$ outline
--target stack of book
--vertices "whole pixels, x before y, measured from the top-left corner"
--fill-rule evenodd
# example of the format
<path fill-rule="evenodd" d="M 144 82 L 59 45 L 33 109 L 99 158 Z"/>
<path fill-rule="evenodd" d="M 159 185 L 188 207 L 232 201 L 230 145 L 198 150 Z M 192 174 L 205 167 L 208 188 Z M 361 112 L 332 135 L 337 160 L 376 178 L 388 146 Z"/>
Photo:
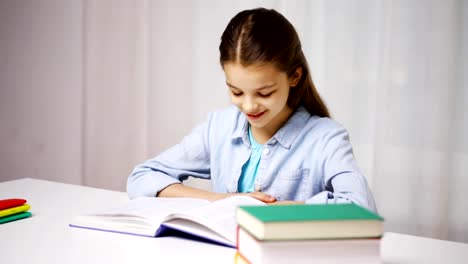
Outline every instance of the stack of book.
<path fill-rule="evenodd" d="M 3 199 L 5 200 L 0 200 L 0 224 L 1 224 L 29 217 L 33 214 L 27 211 L 30 209 L 30 205 L 27 204 L 25 199 Z"/>
<path fill-rule="evenodd" d="M 383 218 L 373 212 L 354 204 L 330 204 L 318 205 L 296 204 L 294 205 L 241 206 L 236 211 L 236 220 L 238 225 L 236 246 L 237 245 L 236 263 L 249 263 L 253 264 L 272 263 L 380 263 L 380 242 L 383 231 Z"/>

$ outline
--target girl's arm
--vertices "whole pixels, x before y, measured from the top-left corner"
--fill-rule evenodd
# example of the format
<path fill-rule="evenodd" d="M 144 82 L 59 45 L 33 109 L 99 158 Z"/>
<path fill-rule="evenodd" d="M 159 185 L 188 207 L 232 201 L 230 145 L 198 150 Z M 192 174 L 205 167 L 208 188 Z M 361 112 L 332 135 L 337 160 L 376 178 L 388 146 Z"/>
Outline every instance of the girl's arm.
<path fill-rule="evenodd" d="M 377 210 L 372 194 L 365 178 L 362 174 L 356 161 L 353 152 L 348 133 L 343 127 L 340 126 L 329 129 L 324 135 L 321 141 L 322 148 L 321 151 L 323 160 L 322 163 L 325 187 L 323 191 L 306 200 L 306 203 L 348 203 L 352 202 L 376 212 Z"/>
<path fill-rule="evenodd" d="M 169 186 L 179 184 L 189 177 L 193 177 L 205 179 L 210 179 L 210 153 L 209 140 L 211 131 L 217 128 L 212 124 L 213 115 L 211 114 L 206 122 L 196 128 L 178 144 L 170 148 L 154 158 L 148 160 L 136 166 L 128 178 L 127 185 L 127 191 L 130 198 L 134 198 L 144 196 L 149 197 L 153 197 Z M 183 191 L 196 195 L 198 193 L 194 193 L 190 189 L 182 190 L 177 189 L 171 196 L 188 197 Z"/>
<path fill-rule="evenodd" d="M 259 200 L 266 203 L 271 203 L 276 201 L 274 197 L 265 193 L 258 192 L 246 193 L 216 193 L 203 190 L 183 185 L 184 184 L 173 184 L 168 186 L 156 194 L 159 197 L 184 197 L 205 199 L 210 201 L 214 201 L 226 198 L 230 196 L 239 195 L 245 195 Z"/>

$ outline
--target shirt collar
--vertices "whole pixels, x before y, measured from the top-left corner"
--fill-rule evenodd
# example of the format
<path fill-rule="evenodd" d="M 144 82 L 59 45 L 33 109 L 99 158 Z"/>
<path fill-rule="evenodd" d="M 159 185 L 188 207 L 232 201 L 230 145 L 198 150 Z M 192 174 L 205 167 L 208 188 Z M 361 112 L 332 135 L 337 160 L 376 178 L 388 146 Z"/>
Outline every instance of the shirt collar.
<path fill-rule="evenodd" d="M 277 132 L 273 137 L 285 148 L 289 149 L 294 141 L 302 130 L 306 124 L 308 119 L 311 117 L 309 113 L 303 106 L 298 108 L 288 120 Z"/>
<path fill-rule="evenodd" d="M 244 143 L 250 146 L 250 142 L 248 138 L 248 121 L 244 114 L 240 111 L 238 110 L 239 119 L 238 117 L 237 122 L 231 138 L 234 142 L 234 140 L 242 139 Z"/>
<path fill-rule="evenodd" d="M 311 117 L 309 113 L 303 106 L 298 108 L 288 120 L 277 132 L 273 137 L 275 139 L 285 148 L 289 149 L 292 144 L 302 130 L 306 124 L 308 119 Z M 242 139 L 246 145 L 250 145 L 248 137 L 248 121 L 243 113 L 239 111 L 239 116 L 237 124 L 233 132 L 232 136 L 232 140 L 238 139 Z"/>

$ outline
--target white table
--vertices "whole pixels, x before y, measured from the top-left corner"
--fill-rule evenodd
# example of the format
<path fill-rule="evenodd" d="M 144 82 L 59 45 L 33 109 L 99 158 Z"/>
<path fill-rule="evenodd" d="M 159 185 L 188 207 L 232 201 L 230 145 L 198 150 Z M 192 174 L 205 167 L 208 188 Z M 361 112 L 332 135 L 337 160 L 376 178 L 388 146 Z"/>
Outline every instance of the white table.
<path fill-rule="evenodd" d="M 47 181 L 27 178 L 19 180 L 4 182 L 0 182 L 0 199 L 13 198 L 25 198 L 31 206 L 32 218 L 25 219 L 0 225 L 0 257 L 1 263 L 120 263 L 233 263 L 234 259 L 235 249 L 172 237 L 154 238 L 149 238 L 72 228 L 67 225 L 74 216 L 92 211 L 100 210 L 122 204 L 128 199 L 126 193 Z M 384 263 L 468 263 L 468 244 L 458 243 L 386 232 L 381 245 L 381 255 Z"/>

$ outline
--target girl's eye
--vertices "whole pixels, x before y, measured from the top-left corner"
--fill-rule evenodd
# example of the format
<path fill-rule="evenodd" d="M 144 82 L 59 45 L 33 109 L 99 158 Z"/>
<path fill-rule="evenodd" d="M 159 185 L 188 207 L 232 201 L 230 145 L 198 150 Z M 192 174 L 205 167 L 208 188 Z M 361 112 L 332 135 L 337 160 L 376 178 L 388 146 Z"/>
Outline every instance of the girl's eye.
<path fill-rule="evenodd" d="M 242 95 L 242 92 L 237 92 L 237 93 L 233 91 L 232 90 L 232 94 L 235 96 L 239 96 Z"/>
<path fill-rule="evenodd" d="M 260 93 L 259 95 L 262 97 L 268 97 L 274 92 L 268 92 L 270 93 L 262 94 Z"/>

